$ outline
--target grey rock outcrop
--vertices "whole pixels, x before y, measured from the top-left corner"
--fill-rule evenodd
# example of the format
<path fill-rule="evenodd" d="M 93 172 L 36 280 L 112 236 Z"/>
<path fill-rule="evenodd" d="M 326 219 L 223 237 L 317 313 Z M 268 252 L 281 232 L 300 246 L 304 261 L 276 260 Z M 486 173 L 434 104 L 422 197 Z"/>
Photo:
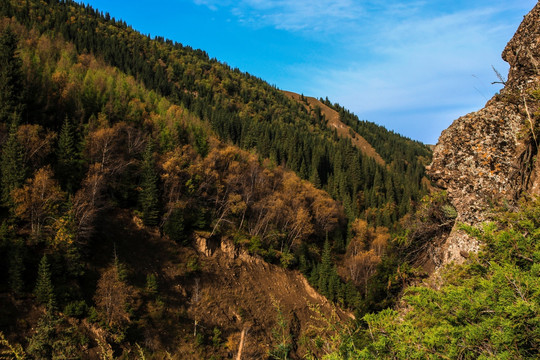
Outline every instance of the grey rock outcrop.
<path fill-rule="evenodd" d="M 536 161 L 538 137 L 536 125 L 540 112 L 540 3 L 525 17 L 517 32 L 505 48 L 502 56 L 510 65 L 508 78 L 503 89 L 489 101 L 482 110 L 460 117 L 447 129 L 441 135 L 434 151 L 432 164 L 428 168 L 428 173 L 439 187 L 447 190 L 450 199 L 458 214 L 456 223 L 476 224 L 489 219 L 490 208 L 495 204 L 506 203 L 512 205 L 524 192 L 535 195 L 540 194 L 540 167 Z M 442 265 L 452 261 L 460 262 L 468 252 L 477 251 L 479 244 L 455 226 L 451 233 L 436 252 L 436 263 Z"/>

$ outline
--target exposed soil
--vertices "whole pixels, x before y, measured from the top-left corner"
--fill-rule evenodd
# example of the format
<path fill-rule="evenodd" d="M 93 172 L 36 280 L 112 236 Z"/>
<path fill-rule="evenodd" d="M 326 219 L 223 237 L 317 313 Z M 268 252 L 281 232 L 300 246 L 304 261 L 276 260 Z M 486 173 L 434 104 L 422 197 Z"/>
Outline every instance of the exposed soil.
<path fill-rule="evenodd" d="M 158 276 L 160 302 L 153 301 L 141 294 L 137 311 L 145 314 L 144 338 L 142 342 L 146 349 L 167 349 L 170 354 L 180 354 L 182 359 L 206 359 L 213 355 L 217 358 L 236 358 L 242 330 L 246 330 L 242 359 L 266 358 L 269 351 L 276 343 L 271 331 L 278 329 L 276 322 L 279 308 L 287 322 L 286 331 L 296 344 L 291 354 L 292 358 L 301 358 L 307 348 L 316 349 L 309 338 L 318 334 L 314 327 L 324 327 L 324 318 L 336 317 L 340 320 L 351 319 L 352 315 L 335 307 L 311 287 L 301 273 L 270 264 L 239 249 L 228 239 L 214 238 L 208 241 L 202 234 L 196 235 L 192 246 L 180 246 L 157 233 L 139 226 L 137 220 L 127 212 L 110 216 L 108 225 L 104 226 L 108 245 L 115 240 L 118 257 L 129 265 L 131 284 L 143 289 L 147 273 L 154 273 Z M 194 347 L 195 322 L 197 322 L 197 333 L 203 334 L 203 343 Z M 221 332 L 221 343 L 217 346 L 211 341 L 215 328 Z"/>

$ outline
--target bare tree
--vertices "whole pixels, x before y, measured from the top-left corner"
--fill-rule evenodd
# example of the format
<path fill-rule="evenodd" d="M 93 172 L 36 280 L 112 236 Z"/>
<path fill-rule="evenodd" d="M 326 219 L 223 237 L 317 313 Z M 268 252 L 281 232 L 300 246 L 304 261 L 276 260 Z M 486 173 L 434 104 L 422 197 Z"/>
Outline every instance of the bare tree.
<path fill-rule="evenodd" d="M 201 297 L 200 284 L 200 279 L 196 278 L 194 283 L 192 296 L 191 300 L 191 304 L 194 310 L 194 337 L 196 337 L 197 333 L 197 328 L 199 321 L 198 316 L 196 310 L 197 307 Z"/>

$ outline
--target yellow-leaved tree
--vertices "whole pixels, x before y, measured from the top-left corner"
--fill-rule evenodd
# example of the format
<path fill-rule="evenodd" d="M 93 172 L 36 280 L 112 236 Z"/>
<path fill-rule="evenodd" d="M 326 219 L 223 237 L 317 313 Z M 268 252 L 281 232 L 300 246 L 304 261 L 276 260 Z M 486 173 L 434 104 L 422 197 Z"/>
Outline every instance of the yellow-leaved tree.
<path fill-rule="evenodd" d="M 15 204 L 15 212 L 16 216 L 23 220 L 28 221 L 30 225 L 31 234 L 35 236 L 40 235 L 45 227 L 49 228 L 56 220 L 59 210 L 58 208 L 64 199 L 65 195 L 60 188 L 57 182 L 53 177 L 53 173 L 50 167 L 47 166 L 38 170 L 35 174 L 33 178 L 27 180 L 25 185 L 21 188 L 15 189 L 11 193 Z"/>

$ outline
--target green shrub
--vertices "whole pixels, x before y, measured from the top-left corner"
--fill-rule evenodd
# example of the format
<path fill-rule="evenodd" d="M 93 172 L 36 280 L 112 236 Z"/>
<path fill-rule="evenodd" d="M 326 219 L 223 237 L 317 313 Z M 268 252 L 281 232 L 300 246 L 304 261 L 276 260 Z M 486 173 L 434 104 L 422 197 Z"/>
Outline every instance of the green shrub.
<path fill-rule="evenodd" d="M 84 300 L 80 300 L 82 301 L 77 301 L 71 302 L 66 305 L 64 309 L 64 314 L 67 316 L 73 317 L 81 319 L 85 317 L 88 311 L 88 307 Z"/>
<path fill-rule="evenodd" d="M 157 278 L 155 274 L 148 274 L 146 278 L 146 290 L 147 294 L 152 295 L 156 295 L 158 290 L 158 285 Z"/>
<path fill-rule="evenodd" d="M 99 315 L 95 307 L 94 308 L 93 306 L 88 309 L 88 314 L 87 318 L 89 322 L 93 323 L 97 323 L 99 320 Z"/>
<path fill-rule="evenodd" d="M 221 331 L 218 327 L 214 327 L 213 331 L 212 342 L 212 343 L 214 347 L 218 347 L 222 345 L 221 332 Z"/>

